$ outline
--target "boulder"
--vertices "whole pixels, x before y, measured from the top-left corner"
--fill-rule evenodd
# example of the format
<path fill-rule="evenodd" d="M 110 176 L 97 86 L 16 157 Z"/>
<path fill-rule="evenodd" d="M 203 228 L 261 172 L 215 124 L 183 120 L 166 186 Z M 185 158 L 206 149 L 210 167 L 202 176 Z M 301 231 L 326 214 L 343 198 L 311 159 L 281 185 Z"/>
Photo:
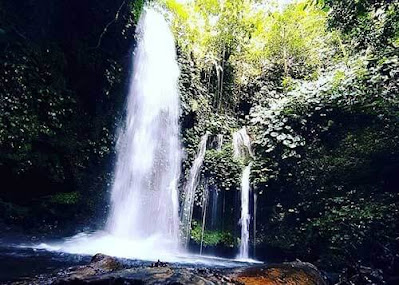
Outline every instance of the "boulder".
<path fill-rule="evenodd" d="M 234 273 L 236 280 L 245 285 L 292 285 L 328 285 L 326 277 L 312 264 L 298 261 L 296 262 L 278 264 L 274 264 L 263 266 L 253 267 L 239 270 L 239 272 Z"/>
<path fill-rule="evenodd" d="M 105 271 L 112 271 L 120 269 L 123 267 L 121 263 L 115 258 L 99 253 L 92 257 L 90 264 L 92 267 Z"/>
<path fill-rule="evenodd" d="M 58 278 L 51 283 L 54 284 L 86 284 L 82 281 L 88 279 L 94 276 L 100 276 L 104 274 L 112 272 L 121 270 L 123 267 L 121 263 L 117 259 L 113 257 L 98 253 L 92 257 L 91 261 L 88 265 L 75 267 L 63 272 L 62 277 Z"/>

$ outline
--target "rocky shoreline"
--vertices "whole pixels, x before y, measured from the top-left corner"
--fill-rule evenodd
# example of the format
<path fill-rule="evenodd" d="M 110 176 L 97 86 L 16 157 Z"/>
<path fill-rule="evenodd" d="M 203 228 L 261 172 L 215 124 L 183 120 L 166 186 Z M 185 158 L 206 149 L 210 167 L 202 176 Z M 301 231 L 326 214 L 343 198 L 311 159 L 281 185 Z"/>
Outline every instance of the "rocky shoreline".
<path fill-rule="evenodd" d="M 231 285 L 235 284 L 250 285 L 260 284 L 271 285 L 278 285 L 282 284 L 293 285 L 327 285 L 328 283 L 322 273 L 312 264 L 299 261 L 295 262 L 228 269 L 212 268 L 200 268 L 180 267 L 167 264 L 159 261 L 148 266 L 129 267 L 119 260 L 115 258 L 101 254 L 96 254 L 92 259 L 90 263 L 86 265 L 73 267 L 62 270 L 49 275 L 42 275 L 31 279 L 27 279 L 16 282 L 8 283 L 17 285 L 38 284 L 53 284 L 62 285 L 85 284 L 147 284 L 151 285 L 156 284 L 190 284 L 203 285 L 224 284 Z"/>

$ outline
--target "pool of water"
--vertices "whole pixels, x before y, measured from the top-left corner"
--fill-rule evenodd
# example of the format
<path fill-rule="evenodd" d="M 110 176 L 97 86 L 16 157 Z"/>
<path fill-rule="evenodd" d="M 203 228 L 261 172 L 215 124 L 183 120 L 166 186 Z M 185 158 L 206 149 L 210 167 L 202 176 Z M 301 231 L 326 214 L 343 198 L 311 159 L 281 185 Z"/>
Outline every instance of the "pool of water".
<path fill-rule="evenodd" d="M 179 247 L 175 247 L 160 239 L 155 236 L 144 240 L 135 240 L 116 237 L 104 232 L 96 232 L 92 233 L 81 233 L 69 238 L 53 241 L 48 241 L 40 243 L 28 243 L 19 245 L 20 247 L 29 248 L 34 248 L 40 250 L 46 250 L 52 252 L 61 252 L 79 255 L 88 255 L 92 256 L 99 253 L 130 260 L 153 261 L 161 260 L 170 264 L 211 267 L 239 267 L 254 264 L 259 262 L 249 259 L 241 260 L 222 258 L 208 255 L 201 255 L 189 253 L 185 248 Z"/>
<path fill-rule="evenodd" d="M 82 255 L 75 255 L 59 252 L 50 252 L 45 250 L 41 250 L 29 248 L 20 248 L 12 246 L 2 245 L 0 243 L 0 284 L 7 281 L 14 281 L 29 277 L 33 277 L 40 274 L 44 274 L 54 272 L 55 270 L 79 265 L 86 264 L 90 261 L 91 257 Z"/>
<path fill-rule="evenodd" d="M 47 241 L 47 243 L 40 243 L 29 241 L 21 241 L 17 243 L 3 240 L 0 240 L 0 283 L 19 280 L 43 274 L 47 274 L 73 266 L 84 265 L 88 264 L 95 253 L 103 253 L 118 257 L 121 262 L 127 267 L 144 266 L 148 266 L 155 260 L 156 254 L 150 256 L 154 258 L 138 258 L 122 256 L 118 250 L 115 255 L 111 252 L 102 252 L 96 245 L 93 249 L 93 252 L 86 247 L 87 252 L 83 251 L 85 250 L 74 252 L 70 248 L 61 246 L 71 239 L 61 241 Z M 260 262 L 252 260 L 239 260 L 192 254 L 188 253 L 184 252 L 176 252 L 175 254 L 158 258 L 162 261 L 167 263 L 172 267 L 209 268 L 233 268 L 250 266 Z M 84 248 L 84 245 L 88 246 L 95 241 L 90 239 L 86 244 L 79 245 L 79 249 Z M 130 244 L 118 244 L 126 247 L 125 253 L 129 251 Z"/>

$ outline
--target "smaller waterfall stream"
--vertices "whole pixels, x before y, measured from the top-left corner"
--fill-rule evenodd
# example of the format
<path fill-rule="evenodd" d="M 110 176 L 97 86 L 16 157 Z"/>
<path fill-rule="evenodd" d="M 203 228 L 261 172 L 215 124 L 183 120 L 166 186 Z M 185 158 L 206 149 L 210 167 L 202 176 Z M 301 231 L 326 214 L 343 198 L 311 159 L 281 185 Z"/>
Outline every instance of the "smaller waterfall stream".
<path fill-rule="evenodd" d="M 250 202 L 250 179 L 251 163 L 249 163 L 244 169 L 242 173 L 241 180 L 241 217 L 239 222 L 241 226 L 241 238 L 238 259 L 249 259 L 250 218 L 251 219 L 249 206 Z M 234 157 L 237 159 L 244 159 L 250 156 L 252 157 L 254 156 L 252 151 L 250 138 L 248 135 L 245 127 L 244 127 L 233 134 L 233 143 Z"/>
<path fill-rule="evenodd" d="M 206 224 L 206 220 L 208 201 L 209 194 L 208 187 L 208 183 L 205 183 L 203 191 L 202 211 L 202 224 L 201 235 L 200 250 L 199 254 L 202 255 L 203 245 L 204 235 Z"/>
<path fill-rule="evenodd" d="M 187 245 L 190 239 L 191 227 L 195 194 L 196 189 L 199 183 L 199 176 L 200 172 L 205 156 L 207 142 L 209 134 L 208 131 L 201 139 L 196 157 L 190 170 L 189 176 L 187 181 L 184 187 L 184 198 L 183 205 L 181 213 L 182 233 L 182 241 L 183 245 Z"/>
<path fill-rule="evenodd" d="M 233 143 L 234 157 L 237 158 L 244 158 L 248 156 L 254 157 L 252 150 L 250 137 L 248 135 L 245 127 L 243 127 L 243 128 L 233 134 Z"/>
<path fill-rule="evenodd" d="M 218 212 L 219 192 L 217 188 L 215 187 L 214 186 L 211 192 L 212 195 L 211 200 L 212 204 L 211 221 L 211 225 L 212 229 L 215 229 L 217 227 L 218 221 Z"/>
<path fill-rule="evenodd" d="M 217 142 L 216 150 L 220 152 L 222 149 L 223 142 L 224 138 L 223 134 L 218 134 L 216 138 Z"/>
<path fill-rule="evenodd" d="M 256 236 L 257 214 L 257 194 L 255 193 L 253 193 L 254 200 L 253 221 L 253 257 L 256 258 Z"/>
<path fill-rule="evenodd" d="M 251 168 L 251 164 L 247 165 L 242 173 L 241 186 L 241 217 L 240 221 L 241 227 L 241 240 L 239 254 L 239 259 L 249 259 L 249 233 L 250 219 L 251 217 L 249 212 L 250 190 L 250 185 L 249 180 Z"/>

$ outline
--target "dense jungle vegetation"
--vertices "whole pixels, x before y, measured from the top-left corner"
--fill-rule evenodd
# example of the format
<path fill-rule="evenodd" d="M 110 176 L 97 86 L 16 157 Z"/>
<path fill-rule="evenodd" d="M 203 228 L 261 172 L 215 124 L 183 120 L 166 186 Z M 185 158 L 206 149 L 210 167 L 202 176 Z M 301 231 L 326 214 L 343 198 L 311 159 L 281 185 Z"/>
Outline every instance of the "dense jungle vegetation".
<path fill-rule="evenodd" d="M 257 258 L 269 260 L 278 255 L 282 259 L 298 259 L 311 262 L 327 272 L 334 272 L 338 284 L 397 284 L 399 277 L 399 80 L 399 3 L 395 1 L 369 0 L 306 0 L 284 4 L 265 0 L 195 0 L 191 1 L 153 0 L 164 7 L 175 34 L 181 73 L 180 79 L 182 140 L 185 150 L 182 183 L 187 175 L 202 135 L 209 131 L 211 138 L 200 178 L 211 188 L 217 188 L 225 198 L 226 209 L 222 218 L 224 224 L 206 231 L 204 243 L 209 247 L 231 248 L 238 242 L 236 203 L 242 167 L 252 161 L 251 184 L 258 198 L 255 245 Z M 112 181 L 115 133 L 124 111 L 123 107 L 131 64 L 135 26 L 143 6 L 143 0 L 120 1 L 90 0 L 70 1 L 0 0 L 0 176 L 3 184 L 0 193 L 0 226 L 9 231 L 24 230 L 32 233 L 71 234 L 79 230 L 98 228 L 106 214 L 109 185 Z M 254 155 L 245 161 L 233 159 L 231 142 L 232 134 L 245 125 L 253 141 Z M 192 244 L 199 243 L 201 227 L 199 195 L 192 230 Z M 224 141 L 220 152 L 212 148 L 212 140 L 221 133 Z"/>

